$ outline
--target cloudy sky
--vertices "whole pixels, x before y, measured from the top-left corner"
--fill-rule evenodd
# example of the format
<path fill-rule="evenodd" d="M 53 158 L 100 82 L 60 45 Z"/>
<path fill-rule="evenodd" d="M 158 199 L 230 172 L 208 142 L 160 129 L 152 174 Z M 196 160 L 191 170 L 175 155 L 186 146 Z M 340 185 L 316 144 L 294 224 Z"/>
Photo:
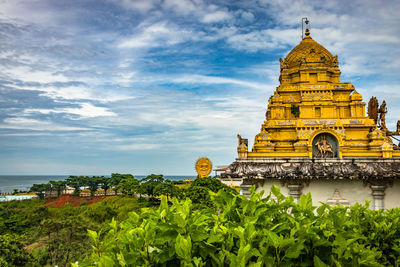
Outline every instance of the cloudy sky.
<path fill-rule="evenodd" d="M 308 17 L 311 22 L 311 36 L 334 54 L 338 54 L 343 81 L 352 82 L 367 101 L 373 94 L 381 101 L 386 98 L 388 109 L 388 126 L 393 130 L 400 113 L 400 5 L 400 1 L 286 1 L 258 0 L 236 1 L 166 0 L 0 0 L 0 174 L 109 174 L 113 172 L 140 174 L 152 173 L 194 175 L 194 162 L 201 156 L 208 156 L 215 165 L 230 164 L 236 157 L 237 133 L 248 138 L 251 144 L 263 121 L 268 99 L 278 85 L 279 58 L 284 57 L 301 39 L 301 17 Z"/>

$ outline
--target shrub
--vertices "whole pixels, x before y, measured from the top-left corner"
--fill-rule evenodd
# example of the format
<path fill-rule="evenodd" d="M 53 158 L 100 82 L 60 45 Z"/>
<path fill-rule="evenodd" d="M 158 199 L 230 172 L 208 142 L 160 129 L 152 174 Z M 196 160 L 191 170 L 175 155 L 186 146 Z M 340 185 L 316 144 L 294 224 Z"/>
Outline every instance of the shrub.
<path fill-rule="evenodd" d="M 164 197 L 158 209 L 144 208 L 140 216 L 134 212 L 130 213 L 128 219 L 119 223 L 112 221 L 108 232 L 104 237 L 99 233 L 88 230 L 93 243 L 92 254 L 80 264 L 84 266 L 150 266 L 274 266 L 384 266 L 391 265 L 400 266 L 400 210 L 377 211 L 369 210 L 368 205 L 355 205 L 351 207 L 333 207 L 323 204 L 317 209 L 313 207 L 310 193 L 301 197 L 297 205 L 291 197 L 285 198 L 275 186 L 271 189 L 276 198 L 267 197 L 262 199 L 263 192 L 259 193 L 252 192 L 250 199 L 221 190 L 216 194 L 211 192 L 210 197 L 217 208 L 194 209 L 191 199 L 180 201 L 175 199 L 171 207 Z"/>
<path fill-rule="evenodd" d="M 217 179 L 210 177 L 205 178 L 197 178 L 190 186 L 186 191 L 186 196 L 190 198 L 194 204 L 200 204 L 197 206 L 202 206 L 213 207 L 214 204 L 210 197 L 209 191 L 216 192 L 220 190 L 227 192 L 231 192 L 233 194 L 237 194 L 236 190 L 229 187 Z"/>
<path fill-rule="evenodd" d="M 0 266 L 30 266 L 34 263 L 33 258 L 24 248 L 24 244 L 18 240 L 21 239 L 16 235 L 6 234 L 4 235 L 0 235 Z"/>

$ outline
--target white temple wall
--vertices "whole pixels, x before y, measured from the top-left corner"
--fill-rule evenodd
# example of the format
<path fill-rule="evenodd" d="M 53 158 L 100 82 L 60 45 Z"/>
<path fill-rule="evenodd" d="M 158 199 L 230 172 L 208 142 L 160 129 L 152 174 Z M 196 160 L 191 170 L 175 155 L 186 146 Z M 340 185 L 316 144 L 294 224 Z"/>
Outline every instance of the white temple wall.
<path fill-rule="evenodd" d="M 257 193 L 264 190 L 264 198 L 270 193 L 270 189 L 272 185 L 279 186 L 282 194 L 286 196 L 292 195 L 295 199 L 300 197 L 300 194 L 304 194 L 311 193 L 314 206 L 319 206 L 320 202 L 327 203 L 331 205 L 353 205 L 357 203 L 364 205 L 366 200 L 370 200 L 370 209 L 388 209 L 400 207 L 400 181 L 394 181 L 392 185 L 388 184 L 385 186 L 384 184 L 372 186 L 368 183 L 358 180 L 315 180 L 308 183 L 303 183 L 300 186 L 296 185 L 290 189 L 289 188 L 287 183 L 282 183 L 282 180 L 276 179 L 266 179 L 255 184 Z M 371 187 L 375 189 L 374 193 Z M 298 183 L 300 181 L 293 181 Z"/>
<path fill-rule="evenodd" d="M 400 181 L 396 180 L 394 182 L 392 186 L 388 185 L 385 191 L 384 206 L 385 209 L 389 209 L 393 208 L 400 207 Z"/>
<path fill-rule="evenodd" d="M 343 201 L 348 200 L 349 205 L 353 205 L 357 203 L 365 204 L 365 200 L 371 200 L 370 207 L 372 208 L 374 204 L 372 194 L 371 196 L 372 191 L 369 186 L 361 181 L 353 180 L 318 180 L 310 182 L 308 186 L 306 184 L 304 187 L 302 193 L 306 194 L 310 191 L 313 201 L 313 205 L 320 205 L 320 202 L 327 203 L 327 199 L 333 199 L 335 191 L 337 189 Z"/>
<path fill-rule="evenodd" d="M 365 200 L 371 200 L 370 206 L 372 210 L 374 206 L 373 198 L 371 194 L 372 192 L 369 186 L 361 181 L 337 180 L 315 180 L 317 181 L 312 181 L 307 185 L 305 182 L 302 190 L 302 194 L 306 194 L 310 192 L 313 200 L 313 205 L 319 206 L 321 202 L 326 203 L 328 199 L 332 199 L 338 196 L 334 196 L 335 190 L 338 190 L 343 203 L 347 203 L 352 206 L 356 203 L 365 204 Z M 282 184 L 281 180 L 277 179 L 268 179 L 256 184 L 256 192 L 264 191 L 264 197 L 270 193 L 270 189 L 273 184 L 280 187 L 281 193 L 289 197 L 289 190 L 286 184 Z M 389 198 L 385 204 L 385 208 L 391 208 L 396 206 L 400 206 L 400 196 L 394 196 Z M 396 195 L 395 192 L 400 192 L 400 183 L 398 183 L 389 189 L 394 192 L 386 193 L 386 196 L 391 195 Z"/>
<path fill-rule="evenodd" d="M 282 185 L 281 180 L 277 179 L 269 179 L 267 180 L 263 180 L 265 181 L 256 184 L 256 192 L 260 192 L 260 191 L 264 190 L 264 197 L 268 196 L 269 192 L 270 194 L 270 189 L 272 185 L 278 186 L 280 187 L 280 191 L 283 195 L 288 196 L 289 196 L 289 191 L 287 187 Z"/>

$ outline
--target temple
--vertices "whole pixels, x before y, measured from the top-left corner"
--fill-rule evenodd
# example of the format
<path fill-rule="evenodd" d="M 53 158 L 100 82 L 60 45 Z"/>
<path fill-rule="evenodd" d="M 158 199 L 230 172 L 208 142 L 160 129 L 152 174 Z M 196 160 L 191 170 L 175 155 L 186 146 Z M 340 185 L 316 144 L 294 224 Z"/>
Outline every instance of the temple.
<path fill-rule="evenodd" d="M 388 190 L 394 190 L 396 196 L 387 201 L 386 207 L 395 207 L 400 205 L 400 153 L 399 146 L 393 143 L 391 136 L 400 135 L 400 120 L 395 131 L 388 130 L 386 126 L 386 116 L 387 110 L 385 100 L 379 105 L 378 100 L 373 96 L 369 102 L 367 111 L 361 95 L 350 82 L 341 82 L 338 56 L 334 56 L 326 49 L 311 38 L 309 30 L 307 26 L 303 40 L 288 54 L 284 60 L 280 59 L 280 84 L 268 101 L 266 119 L 261 126 L 261 131 L 255 136 L 253 148 L 249 151 L 248 140 L 238 135 L 238 159 L 230 165 L 222 176 L 224 179 L 240 181 L 245 192 L 254 183 L 258 190 L 264 189 L 268 192 L 270 185 L 280 183 L 283 191 L 297 199 L 305 192 L 311 192 L 316 202 L 353 204 L 357 202 L 363 203 L 365 199 L 374 200 L 374 207 L 377 209 L 385 207 L 384 197 Z"/>
<path fill-rule="evenodd" d="M 365 104 L 362 100 L 362 95 L 357 92 L 351 83 L 340 82 L 340 72 L 338 57 L 333 55 L 326 49 L 311 38 L 308 28 L 303 39 L 287 56 L 284 60 L 280 59 L 280 83 L 273 95 L 269 98 L 266 119 L 262 125 L 260 133 L 255 136 L 253 149 L 248 152 L 247 141 L 239 135 L 238 154 L 239 158 L 312 158 L 316 157 L 345 158 L 400 158 L 400 151 L 389 136 L 391 132 L 387 130 L 384 118 L 386 112 L 385 103 L 381 105 L 382 112 L 380 121 L 374 120 L 372 113 L 378 114 L 379 110 L 376 104 L 376 112 L 371 111 L 370 117 L 365 115 Z"/>

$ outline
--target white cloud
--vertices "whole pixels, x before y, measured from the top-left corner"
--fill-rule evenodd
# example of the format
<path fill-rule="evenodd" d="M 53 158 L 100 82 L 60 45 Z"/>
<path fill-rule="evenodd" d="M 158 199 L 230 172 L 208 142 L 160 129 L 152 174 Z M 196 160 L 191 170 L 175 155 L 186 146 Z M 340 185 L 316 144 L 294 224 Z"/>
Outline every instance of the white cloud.
<path fill-rule="evenodd" d="M 34 119 L 23 117 L 11 117 L 13 118 L 8 118 L 4 119 L 4 123 L 0 124 L 0 128 L 3 129 L 29 130 L 46 131 L 69 131 L 86 130 L 90 130 L 87 128 L 66 126 L 51 122 L 52 121 L 45 121 Z"/>
<path fill-rule="evenodd" d="M 135 144 L 128 144 L 116 146 L 113 146 L 113 148 L 123 151 L 142 150 L 153 150 L 158 149 L 160 148 L 160 144 L 152 144 L 139 143 Z"/>
<path fill-rule="evenodd" d="M 53 133 L 45 132 L 31 132 L 27 133 L 0 133 L 0 136 L 18 136 L 23 137 L 40 136 L 51 136 L 52 134 Z"/>
<path fill-rule="evenodd" d="M 294 29 L 285 29 L 275 28 L 273 29 L 257 30 L 246 33 L 239 33 L 231 35 L 227 38 L 227 42 L 234 48 L 239 50 L 243 50 L 252 52 L 256 52 L 260 50 L 268 50 L 282 48 L 289 44 L 294 45 L 300 42 L 301 40 L 300 36 L 298 31 Z"/>
<path fill-rule="evenodd" d="M 227 13 L 229 12 L 219 10 L 212 13 L 206 14 L 204 16 L 201 21 L 204 23 L 212 23 L 224 21 L 230 19 L 231 19 L 231 14 Z"/>
<path fill-rule="evenodd" d="M 163 4 L 163 7 L 179 14 L 186 15 L 196 12 L 201 12 L 202 8 L 203 10 L 203 5 L 202 1 L 181 0 L 165 0 Z"/>
<path fill-rule="evenodd" d="M 167 45 L 174 45 L 195 38 L 194 33 L 181 28 L 173 24 L 169 24 L 165 22 L 160 22 L 146 27 L 146 26 L 141 29 L 141 32 L 123 41 L 118 44 L 118 48 L 146 48 L 157 47 Z"/>
<path fill-rule="evenodd" d="M 243 10 L 239 12 L 238 15 L 244 20 L 250 22 L 252 22 L 255 18 L 254 14 L 251 12 L 243 11 Z"/>
<path fill-rule="evenodd" d="M 171 78 L 171 82 L 172 81 L 176 83 L 187 83 L 220 84 L 229 84 L 240 85 L 240 86 L 264 90 L 262 89 L 267 89 L 270 85 L 255 82 L 245 81 L 237 79 L 222 77 L 213 76 L 197 75 L 183 75 L 175 78 Z"/>
<path fill-rule="evenodd" d="M 32 23 L 37 24 L 45 24 L 56 20 L 57 16 L 61 16 L 61 14 L 53 12 L 50 8 L 40 1 L 21 0 L 11 1 L 4 0 L 0 2 L 0 19 L 8 21 L 9 20 L 14 20 L 16 19 L 20 21 Z"/>
<path fill-rule="evenodd" d="M 11 78 L 20 80 L 24 82 L 50 83 L 61 82 L 68 82 L 69 80 L 68 78 L 61 74 L 50 71 L 45 71 L 33 70 L 30 68 L 23 66 L 19 66 L 21 67 L 8 68 L 2 67 L 2 71 Z"/>
<path fill-rule="evenodd" d="M 36 135 L 65 135 L 62 141 L 76 142 L 88 151 L 119 150 L 118 154 L 130 154 L 138 163 L 133 168 L 143 170 L 154 164 L 153 158 L 165 152 L 166 161 L 171 160 L 171 155 L 184 155 L 177 168 L 181 172 L 187 172 L 186 159 L 203 154 L 217 157 L 221 163 L 228 163 L 236 154 L 236 132 L 252 141 L 265 117 L 268 98 L 278 84 L 280 56 L 284 57 L 300 41 L 301 17 L 306 16 L 311 20 L 311 36 L 339 57 L 342 72 L 348 82 L 375 83 L 369 87 L 357 88 L 367 101 L 371 94 L 387 100 L 389 112 L 387 125 L 394 128 L 396 114 L 400 114 L 397 103 L 400 99 L 398 86 L 400 29 L 397 22 L 399 2 L 393 1 L 386 4 L 371 1 L 329 2 L 307 1 L 251 1 L 231 4 L 225 1 L 217 4 L 199 0 L 109 0 L 125 9 L 108 4 L 105 12 L 99 4 L 89 10 L 82 4 L 60 0 L 57 4 L 44 1 L 0 1 L 1 20 L 18 19 L 18 31 L 5 31 L 8 37 L 0 40 L 2 46 L 0 74 L 6 88 L 13 87 L 17 90 L 34 90 L 39 92 L 46 103 L 31 103 L 25 99 L 18 99 L 19 92 L 5 96 L 15 101 L 15 107 L 5 110 L 6 118 L 0 126 L 4 130 L 3 139 L 13 136 Z M 157 164 L 171 174 L 171 167 L 164 162 Z M 71 10 L 62 11 L 60 6 L 71 5 Z M 142 157 L 146 152 L 149 156 L 146 162 Z M 83 123 L 85 128 L 74 126 Z M 65 109 L 65 104 L 75 105 Z M 391 80 L 384 80 L 389 73 Z M 366 79 L 373 75 L 374 81 Z M 8 88 L 0 92 L 9 93 Z M 65 19 L 68 12 L 72 16 Z M 27 137 L 26 143 L 33 141 Z M 28 106 L 18 107 L 22 103 Z"/>
<path fill-rule="evenodd" d="M 156 7 L 160 2 L 159 0 L 110 0 L 108 1 L 113 2 L 119 4 L 120 4 L 126 8 L 139 11 L 143 13 L 145 13 Z"/>
<path fill-rule="evenodd" d="M 67 108 L 45 109 L 25 109 L 24 112 L 28 114 L 33 113 L 49 114 L 52 113 L 65 113 L 74 115 L 78 115 L 80 120 L 81 119 L 88 118 L 101 117 L 116 116 L 115 112 L 111 112 L 108 108 L 102 107 L 93 106 L 92 104 L 88 103 L 81 103 L 79 108 Z"/>

